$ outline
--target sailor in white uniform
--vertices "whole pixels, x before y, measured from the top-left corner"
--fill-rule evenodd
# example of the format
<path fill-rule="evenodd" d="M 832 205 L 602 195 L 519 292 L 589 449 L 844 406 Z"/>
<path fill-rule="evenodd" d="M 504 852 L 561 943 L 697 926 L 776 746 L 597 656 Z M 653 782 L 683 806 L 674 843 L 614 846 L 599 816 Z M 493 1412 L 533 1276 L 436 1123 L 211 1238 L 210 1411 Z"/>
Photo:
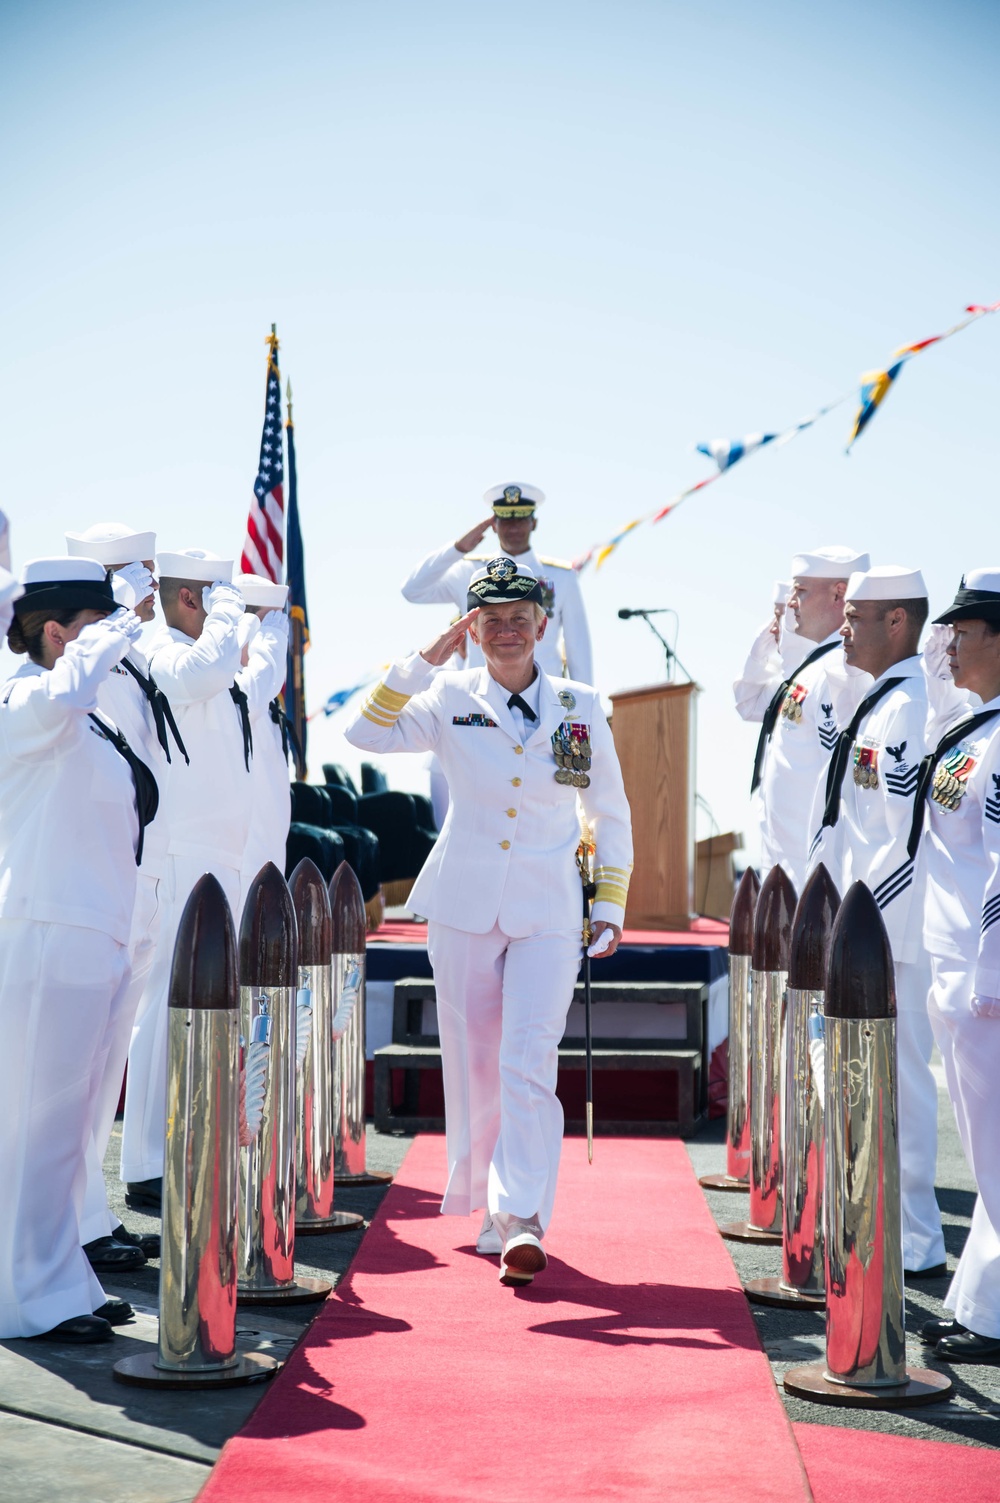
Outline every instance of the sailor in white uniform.
<path fill-rule="evenodd" d="M 501 1252 L 501 1281 L 527 1281 L 547 1263 L 541 1242 L 553 1208 L 564 1115 L 555 1093 L 558 1050 L 581 959 L 581 887 L 575 858 L 580 836 L 579 801 L 596 841 L 594 938 L 612 953 L 621 934 L 632 856 L 630 817 L 613 741 L 595 689 L 538 671 L 533 653 L 548 627 L 538 582 L 521 564 L 498 556 L 470 580 L 467 613 L 427 648 L 393 667 L 344 733 L 352 744 L 370 752 L 437 750 L 452 796 L 444 828 L 413 889 L 412 905 L 428 919 L 428 948 L 435 978 L 445 1092 L 449 1177 L 441 1211 L 463 1216 L 486 1204 L 478 1250 Z M 437 673 L 466 631 L 487 659 L 483 668 Z"/>
<path fill-rule="evenodd" d="M 0 637 L 5 637 L 13 617 L 13 603 L 23 592 L 23 588 L 11 572 L 10 537 L 8 521 L 4 513 L 0 510 Z"/>
<path fill-rule="evenodd" d="M 107 1069 L 95 1115 L 94 1133 L 87 1154 L 87 1186 L 79 1232 L 93 1267 L 110 1273 L 143 1265 L 146 1256 L 159 1255 L 159 1236 L 129 1232 L 109 1210 L 103 1167 L 119 1099 L 136 1012 L 155 953 L 160 917 L 159 885 L 166 861 L 168 826 L 165 806 L 146 832 L 138 875 L 129 949 L 131 980 L 108 1057 Z M 186 756 L 169 703 L 149 674 L 148 665 L 139 647 L 133 645 L 98 688 L 98 706 L 119 728 L 153 772 L 159 787 L 165 789 L 168 763 L 176 756 Z M 94 557 L 107 569 L 114 597 L 119 604 L 134 611 L 144 625 L 154 620 L 156 585 L 152 572 L 156 543 L 154 532 L 140 532 L 124 523 L 102 521 L 80 533 L 66 533 L 67 553 L 72 557 Z"/>
<path fill-rule="evenodd" d="M 26 563 L 7 644 L 29 658 L 0 690 L 0 1098 L 0 1176 L 5 1209 L 0 1228 L 0 1337 L 48 1336 L 61 1342 L 103 1342 L 133 1312 L 124 1301 L 108 1301 L 80 1245 L 79 1227 L 85 1183 L 85 1157 L 112 1039 L 127 992 L 136 867 L 145 825 L 155 815 L 156 787 L 150 772 L 98 707 L 99 687 L 142 629 L 135 613 L 117 608 L 103 566 L 97 560 L 57 558 Z"/>
<path fill-rule="evenodd" d="M 918 786 L 919 809 L 911 849 L 926 817 L 920 853 L 926 864 L 924 940 L 931 962 L 930 1014 L 964 1151 L 979 1190 L 968 1238 L 944 1303 L 955 1319 L 929 1322 L 920 1333 L 944 1360 L 977 1362 L 1000 1355 L 1000 1096 L 1000 933 L 997 924 L 1000 896 L 1000 567 L 972 571 L 964 577 L 952 607 L 936 620 L 953 628 L 948 651 L 954 683 L 969 696 L 965 713 L 951 711 L 928 727 L 931 749 Z"/>
<path fill-rule="evenodd" d="M 899 1124 L 904 1269 L 909 1277 L 931 1279 L 946 1274 L 946 1257 L 940 1214 L 934 1191 L 937 1155 L 937 1086 L 929 1064 L 934 1043 L 927 1005 L 931 971 L 922 939 L 924 888 L 923 862 L 916 866 L 907 852 L 927 717 L 927 687 L 917 646 L 928 614 L 927 592 L 921 572 L 890 564 L 852 575 L 847 588 L 843 634 L 846 664 L 867 673 L 873 682 L 838 739 L 827 777 L 823 823 L 814 843 L 814 861 L 823 860 L 842 894 L 858 879 L 865 883 L 875 896 L 885 922 L 894 962 L 897 1009 Z"/>
<path fill-rule="evenodd" d="M 251 812 L 250 779 L 252 736 L 246 698 L 235 682 L 241 665 L 237 627 L 243 615 L 243 598 L 231 582 L 232 562 L 198 549 L 158 554 L 161 609 L 166 622 L 147 644 L 148 667 L 171 704 L 190 762 L 175 756 L 168 769 L 165 792 L 168 843 L 166 863 L 160 882 L 160 931 L 155 955 L 139 1005 L 129 1054 L 122 1150 L 122 1178 L 127 1184 L 126 1202 L 136 1208 L 159 1210 L 165 1130 L 167 998 L 175 937 L 187 898 L 201 874 L 212 872 L 223 887 L 236 921 L 239 915 L 240 879 Z"/>
<path fill-rule="evenodd" d="M 593 683 L 593 664 L 590 634 L 578 576 L 570 563 L 537 555 L 531 546 L 531 536 L 537 526 L 536 507 L 545 500 L 543 491 L 528 485 L 510 483 L 489 489 L 483 496 L 492 513 L 457 541 L 433 552 L 419 564 L 402 586 L 403 597 L 414 603 L 452 603 L 457 611 L 463 614 L 470 581 L 492 554 L 481 547 L 489 532 L 495 529 L 502 554 L 511 557 L 538 580 L 549 625 L 544 639 L 537 644 L 536 659 L 539 668 L 551 677 L 566 676 L 587 684 Z M 469 641 L 469 668 L 482 666 L 484 659 L 479 644 Z"/>
<path fill-rule="evenodd" d="M 243 665 L 236 680 L 247 696 L 254 750 L 250 773 L 250 822 L 241 869 L 241 893 L 244 898 L 250 884 L 265 864 L 272 861 L 281 872 L 285 872 L 287 839 L 291 816 L 291 799 L 288 760 L 288 729 L 279 695 L 286 678 L 288 645 L 287 586 L 250 574 L 238 574 L 233 581 L 243 598 L 246 609 L 241 634 L 246 634 Z"/>
<path fill-rule="evenodd" d="M 793 588 L 787 606 L 795 618 L 797 636 L 802 639 L 802 654 L 796 666 L 775 687 L 766 704 L 763 691 L 755 697 L 737 694 L 737 708 L 743 719 L 762 722 L 750 790 L 761 794 L 761 871 L 766 872 L 781 863 L 799 894 L 808 872 L 809 846 L 821 815 L 820 790 L 840 728 L 864 690 L 845 670 L 840 629 L 843 623 L 844 595 L 851 572 L 869 569 L 869 556 L 835 545 L 797 555 L 792 562 Z"/>

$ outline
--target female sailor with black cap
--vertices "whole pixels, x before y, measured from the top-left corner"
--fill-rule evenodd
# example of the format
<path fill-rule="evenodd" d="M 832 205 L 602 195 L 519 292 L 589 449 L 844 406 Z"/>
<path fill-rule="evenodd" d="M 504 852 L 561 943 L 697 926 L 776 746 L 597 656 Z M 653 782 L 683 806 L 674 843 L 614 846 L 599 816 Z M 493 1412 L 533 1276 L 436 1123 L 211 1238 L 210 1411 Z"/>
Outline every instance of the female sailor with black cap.
<path fill-rule="evenodd" d="M 131 976 L 127 997 L 119 1015 L 119 1027 L 109 1053 L 106 1075 L 96 1113 L 94 1135 L 87 1154 L 87 1184 L 80 1230 L 84 1248 L 93 1266 L 102 1272 L 117 1272 L 142 1265 L 146 1257 L 159 1255 L 159 1236 L 128 1232 L 108 1206 L 104 1173 L 104 1159 L 118 1104 L 135 1015 L 155 953 L 160 923 L 159 883 L 165 867 L 169 826 L 164 809 L 146 834 L 138 877 L 130 943 Z M 165 787 L 168 762 L 186 755 L 169 702 L 151 676 L 144 655 L 135 644 L 98 687 L 98 703 L 152 769 L 159 785 Z M 156 544 L 154 532 L 140 532 L 121 522 L 100 522 L 80 533 L 66 533 L 67 553 L 72 557 L 93 557 L 105 567 L 116 602 L 135 611 L 142 624 L 154 620 L 157 585 L 152 573 Z"/>
<path fill-rule="evenodd" d="M 7 643 L 29 659 L 0 690 L 0 1095 L 0 1173 L 4 1187 L 4 1215 L 0 1228 L 0 1333 L 5 1337 L 46 1335 L 69 1342 L 110 1340 L 112 1320 L 132 1313 L 122 1302 L 108 1303 L 80 1245 L 79 1224 L 85 1180 L 85 1155 L 108 1053 L 129 983 L 128 948 L 144 824 L 155 814 L 156 783 L 113 724 L 98 710 L 98 687 L 132 645 L 141 625 L 133 612 L 117 608 L 103 566 L 95 560 L 58 558 L 28 562 Z"/>
<path fill-rule="evenodd" d="M 1000 1118 L 1000 860 L 1000 567 L 971 571 L 964 579 L 952 605 L 934 624 L 952 628 L 947 654 L 953 685 L 967 696 L 966 708 L 937 716 L 929 731 L 930 752 L 921 765 L 909 854 L 919 851 L 926 869 L 924 943 L 931 959 L 930 1017 L 965 1154 L 979 1190 L 969 1235 L 944 1304 L 956 1318 L 928 1322 L 921 1334 L 944 1360 L 977 1362 L 1000 1353 Z"/>
<path fill-rule="evenodd" d="M 471 578 L 466 614 L 420 653 L 393 667 L 344 733 L 353 744 L 371 752 L 437 750 L 452 798 L 443 830 L 413 889 L 411 904 L 428 919 L 428 949 L 435 977 L 446 1106 L 449 1177 L 441 1211 L 461 1216 L 487 1206 L 478 1251 L 501 1253 L 501 1280 L 526 1283 L 547 1261 L 540 1243 L 553 1209 L 564 1117 L 555 1092 L 558 1050 L 581 959 L 581 887 L 575 859 L 580 836 L 578 799 L 596 840 L 594 934 L 611 933 L 603 953 L 612 954 L 620 937 L 632 858 L 630 816 L 613 741 L 595 689 L 539 671 L 533 657 L 547 624 L 536 578 L 513 560 L 498 556 Z M 483 651 L 486 667 L 435 673 L 467 631 Z"/>

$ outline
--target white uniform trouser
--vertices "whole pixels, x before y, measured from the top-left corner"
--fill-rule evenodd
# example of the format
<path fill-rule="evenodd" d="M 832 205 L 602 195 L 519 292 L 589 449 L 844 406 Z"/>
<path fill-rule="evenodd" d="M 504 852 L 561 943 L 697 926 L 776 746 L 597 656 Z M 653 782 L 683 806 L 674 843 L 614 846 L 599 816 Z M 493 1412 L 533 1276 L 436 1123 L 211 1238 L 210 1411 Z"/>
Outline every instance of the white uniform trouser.
<path fill-rule="evenodd" d="M 903 1258 L 905 1269 L 917 1271 L 945 1262 L 946 1256 L 940 1213 L 934 1190 L 937 1159 L 937 1085 L 929 1064 L 934 1040 L 927 1004 L 930 981 L 930 960 L 925 956 L 914 963 L 896 963 L 898 1112 L 901 1185 Z"/>
<path fill-rule="evenodd" d="M 979 1191 L 966 1244 L 944 1303 L 962 1325 L 985 1337 L 1000 1338 L 1000 1159 L 996 1150 L 1000 1137 L 1000 1019 L 980 1018 L 971 1011 L 975 966 L 956 959 L 932 956 L 932 982 L 929 1011 L 934 1033 L 941 1055 L 963 1150 Z"/>
<path fill-rule="evenodd" d="M 238 868 L 183 855 L 168 856 L 159 887 L 161 913 L 160 928 L 155 954 L 138 1008 L 129 1051 L 122 1147 L 121 1178 L 127 1183 L 157 1178 L 162 1175 L 165 1137 L 168 1010 L 167 1005 L 174 946 L 185 903 L 197 880 L 208 870 L 220 881 L 237 923 L 240 898 L 240 874 Z"/>
<path fill-rule="evenodd" d="M 428 952 L 434 972 L 445 1098 L 449 1178 L 441 1208 L 443 1214 L 467 1215 L 485 1204 L 492 1215 L 503 1213 L 525 1218 L 537 1215 L 543 1230 L 551 1219 L 562 1140 L 563 1110 L 555 1094 L 558 1052 L 581 958 L 581 929 L 552 931 L 511 939 L 496 926 L 488 934 L 472 934 L 431 921 L 428 926 Z"/>
<path fill-rule="evenodd" d="M 129 978 L 128 948 L 96 930 L 21 920 L 0 920 L 0 1171 L 4 1209 L 0 1224 L 0 1338 L 38 1335 L 69 1319 L 90 1313 L 104 1303 L 106 1297 L 83 1252 L 78 1229 L 85 1185 L 85 1149 L 92 1132 L 94 1109 Z"/>
<path fill-rule="evenodd" d="M 80 1227 L 80 1237 L 83 1245 L 108 1235 L 119 1222 L 108 1207 L 104 1172 L 104 1159 L 116 1114 L 136 1013 L 155 954 L 159 929 L 158 879 L 144 876 L 140 867 L 129 947 L 131 977 L 109 1049 L 106 1070 L 95 1107 L 94 1126 L 86 1154 L 87 1178 Z"/>

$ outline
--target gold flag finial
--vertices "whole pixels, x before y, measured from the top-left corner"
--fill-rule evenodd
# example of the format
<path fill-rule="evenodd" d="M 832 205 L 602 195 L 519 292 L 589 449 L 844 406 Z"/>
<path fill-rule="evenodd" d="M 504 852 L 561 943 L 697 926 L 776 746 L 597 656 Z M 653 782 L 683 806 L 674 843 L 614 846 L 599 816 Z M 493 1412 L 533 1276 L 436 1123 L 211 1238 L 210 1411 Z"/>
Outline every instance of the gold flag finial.
<path fill-rule="evenodd" d="M 279 341 L 276 332 L 276 325 L 272 322 L 270 335 L 266 337 L 265 341 L 269 347 L 269 361 L 277 368 L 278 360 Z"/>

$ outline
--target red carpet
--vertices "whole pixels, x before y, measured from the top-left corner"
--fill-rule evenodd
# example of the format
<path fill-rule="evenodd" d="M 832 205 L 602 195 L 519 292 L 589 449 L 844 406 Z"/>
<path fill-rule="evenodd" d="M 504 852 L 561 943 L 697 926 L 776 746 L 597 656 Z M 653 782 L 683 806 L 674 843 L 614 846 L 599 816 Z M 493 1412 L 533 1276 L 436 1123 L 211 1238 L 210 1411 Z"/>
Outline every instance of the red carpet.
<path fill-rule="evenodd" d="M 706 917 L 693 919 L 690 929 L 678 931 L 638 930 L 625 928 L 621 943 L 640 945 L 719 946 L 728 945 L 729 924 L 725 921 Z M 427 925 L 411 920 L 385 920 L 378 929 L 369 936 L 369 943 L 401 943 L 426 945 Z"/>
<path fill-rule="evenodd" d="M 444 1174 L 443 1139 L 426 1137 L 415 1142 L 351 1268 L 240 1435 L 229 1442 L 200 1496 L 201 1503 L 308 1503 L 341 1499 L 354 1503 L 521 1503 L 631 1500 L 635 1503 L 804 1500 L 810 1497 L 797 1447 L 729 1258 L 680 1141 L 601 1139 L 590 1169 L 583 1140 L 566 1141 L 556 1214 L 547 1241 L 550 1266 L 527 1291 L 500 1288 L 496 1261 L 477 1257 L 472 1249 L 479 1222 L 438 1216 Z"/>
<path fill-rule="evenodd" d="M 793 1427 L 816 1503 L 910 1503 L 995 1503 L 1000 1496 L 1000 1457 L 996 1452 L 952 1443 L 916 1439 L 829 1426 L 797 1423 Z"/>

